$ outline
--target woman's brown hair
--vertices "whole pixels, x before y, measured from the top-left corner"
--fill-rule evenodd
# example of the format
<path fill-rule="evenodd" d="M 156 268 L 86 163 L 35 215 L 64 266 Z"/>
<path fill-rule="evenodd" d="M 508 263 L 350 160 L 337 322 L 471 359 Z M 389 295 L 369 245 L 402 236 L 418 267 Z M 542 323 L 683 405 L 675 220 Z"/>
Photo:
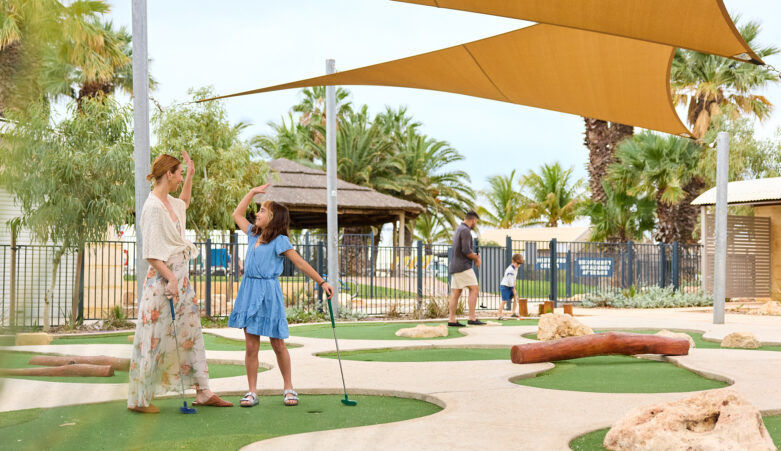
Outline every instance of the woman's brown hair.
<path fill-rule="evenodd" d="M 261 243 L 268 244 L 278 236 L 281 235 L 289 236 L 289 231 L 290 217 L 288 208 L 281 204 L 270 200 L 266 200 L 260 206 L 265 209 L 271 214 L 271 218 L 267 226 L 262 229 L 258 229 L 255 225 L 254 230 L 255 235 L 260 235 L 259 239 Z"/>
<path fill-rule="evenodd" d="M 151 168 L 151 172 L 146 177 L 147 180 L 156 182 L 168 172 L 175 172 L 181 163 L 178 159 L 170 155 L 164 154 L 160 154 L 154 161 Z"/>

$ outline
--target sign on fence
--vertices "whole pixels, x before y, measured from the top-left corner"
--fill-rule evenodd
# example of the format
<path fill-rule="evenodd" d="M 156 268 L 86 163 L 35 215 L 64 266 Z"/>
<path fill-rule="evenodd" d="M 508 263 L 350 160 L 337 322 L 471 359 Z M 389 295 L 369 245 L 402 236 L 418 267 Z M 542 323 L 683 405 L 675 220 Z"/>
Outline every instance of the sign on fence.
<path fill-rule="evenodd" d="M 575 272 L 577 277 L 612 277 L 613 275 L 614 262 L 612 258 L 578 258 L 575 262 Z"/>
<path fill-rule="evenodd" d="M 550 269 L 550 257 L 546 256 L 537 256 L 537 259 L 535 263 L 535 270 L 546 270 Z M 567 265 L 566 266 L 567 261 L 566 257 L 559 256 L 557 259 L 557 270 L 565 270 Z"/>

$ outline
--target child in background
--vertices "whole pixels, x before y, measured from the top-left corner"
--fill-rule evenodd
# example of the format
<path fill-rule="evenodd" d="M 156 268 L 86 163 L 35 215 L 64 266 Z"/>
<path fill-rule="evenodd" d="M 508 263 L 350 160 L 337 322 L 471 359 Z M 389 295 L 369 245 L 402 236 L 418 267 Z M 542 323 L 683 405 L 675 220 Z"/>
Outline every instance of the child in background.
<path fill-rule="evenodd" d="M 503 321 L 503 309 L 505 306 L 509 310 L 513 317 L 519 316 L 515 313 L 518 299 L 516 292 L 517 269 L 524 261 L 521 254 L 512 254 L 511 265 L 508 266 L 500 283 L 500 289 L 502 301 L 499 306 L 498 313 L 498 319 Z"/>
<path fill-rule="evenodd" d="M 284 389 L 283 400 L 285 406 L 296 406 L 299 401 L 298 394 L 293 390 L 290 357 L 284 341 L 289 335 L 284 300 L 278 278 L 282 272 L 285 257 L 289 259 L 299 270 L 320 284 L 329 297 L 333 295 L 333 289 L 293 248 L 288 237 L 290 218 L 288 208 L 269 199 L 263 202 L 253 225 L 245 217 L 246 210 L 255 195 L 265 193 L 268 184 L 250 189 L 233 212 L 233 218 L 240 229 L 248 235 L 248 248 L 244 262 L 244 273 L 228 326 L 243 329 L 245 336 L 245 361 L 249 390 L 239 403 L 243 408 L 258 405 L 257 391 L 258 359 L 260 336 L 268 336 L 283 378 Z"/>

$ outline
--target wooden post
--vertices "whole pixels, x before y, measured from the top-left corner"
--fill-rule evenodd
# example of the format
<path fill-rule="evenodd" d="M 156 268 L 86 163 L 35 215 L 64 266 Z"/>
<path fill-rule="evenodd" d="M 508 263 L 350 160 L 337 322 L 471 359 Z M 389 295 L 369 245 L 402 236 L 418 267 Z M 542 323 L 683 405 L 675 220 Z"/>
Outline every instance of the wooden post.
<path fill-rule="evenodd" d="M 574 316 L 573 311 L 573 305 L 571 304 L 563 304 L 564 314 L 569 314 L 570 316 Z"/>
<path fill-rule="evenodd" d="M 556 301 L 551 300 L 550 301 L 546 301 L 544 302 L 543 313 L 554 313 L 554 302 Z"/>
<path fill-rule="evenodd" d="M 545 307 L 543 303 L 539 303 L 541 304 L 538 304 L 538 314 L 541 315 L 545 313 Z"/>
<path fill-rule="evenodd" d="M 519 317 L 527 317 L 529 316 L 528 311 L 528 299 L 524 298 L 520 298 L 518 302 L 518 313 Z"/>
<path fill-rule="evenodd" d="M 406 231 L 405 218 L 405 212 L 401 212 L 399 215 L 399 246 L 404 247 L 402 246 L 406 246 L 406 239 L 405 235 Z"/>

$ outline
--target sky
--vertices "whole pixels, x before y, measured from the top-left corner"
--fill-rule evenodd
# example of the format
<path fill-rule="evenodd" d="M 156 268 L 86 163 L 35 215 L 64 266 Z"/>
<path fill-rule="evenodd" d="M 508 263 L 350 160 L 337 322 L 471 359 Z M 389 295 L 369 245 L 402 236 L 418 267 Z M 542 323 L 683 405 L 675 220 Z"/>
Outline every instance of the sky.
<path fill-rule="evenodd" d="M 325 59 L 334 58 L 338 70 L 346 70 L 435 50 L 495 35 L 530 25 L 523 21 L 381 0 L 351 0 L 245 1 L 166 0 L 147 2 L 150 73 L 160 84 L 152 96 L 164 106 L 187 100 L 187 90 L 192 87 L 213 86 L 217 93 L 226 94 L 317 76 L 325 73 Z M 349 86 L 354 105 L 366 104 L 374 115 L 388 107 L 405 106 L 428 136 L 448 142 L 466 158 L 453 168 L 467 171 L 476 190 L 486 188 L 486 177 L 516 169 L 520 174 L 558 160 L 565 167 L 573 166 L 576 177 L 586 177 L 587 150 L 583 143 L 583 119 L 577 116 L 460 95 L 402 88 Z M 278 122 L 300 98 L 298 89 L 227 99 L 224 103 L 232 122 L 244 121 L 253 124 L 245 132 L 245 138 L 269 132 L 268 121 Z M 777 0 L 726 0 L 725 4 L 731 15 L 740 14 L 743 19 L 759 20 L 763 25 L 760 41 L 781 47 L 781 2 Z M 132 29 L 131 0 L 112 1 L 110 17 L 115 24 Z M 780 106 L 769 120 L 757 127 L 760 136 L 770 137 L 781 124 Z M 781 86 L 777 86 L 762 93 L 774 104 L 781 105 Z M 781 69 L 781 54 L 765 61 Z"/>

